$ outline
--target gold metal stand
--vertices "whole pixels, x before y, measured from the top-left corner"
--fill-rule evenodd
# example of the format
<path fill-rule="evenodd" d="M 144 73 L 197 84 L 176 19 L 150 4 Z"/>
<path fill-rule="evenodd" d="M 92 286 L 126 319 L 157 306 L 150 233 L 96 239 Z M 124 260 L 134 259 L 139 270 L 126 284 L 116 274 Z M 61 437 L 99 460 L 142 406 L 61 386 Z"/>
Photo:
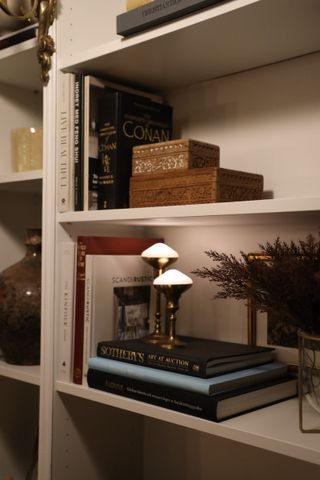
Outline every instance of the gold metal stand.
<path fill-rule="evenodd" d="M 158 243 L 141 253 L 142 259 L 147 263 L 154 268 L 154 278 L 156 278 L 164 273 L 165 269 L 175 261 L 177 260 L 179 254 L 164 244 Z M 152 333 L 142 338 L 143 343 L 158 344 L 165 340 L 168 337 L 162 332 L 161 321 L 161 296 L 160 291 L 156 291 L 156 307 L 154 329 Z"/>
<path fill-rule="evenodd" d="M 56 12 L 57 0 L 33 0 L 31 9 L 25 13 L 20 15 L 19 13 L 12 12 L 8 6 L 7 0 L 0 0 L 0 8 L 8 15 L 18 20 L 25 20 L 36 19 L 38 22 L 38 50 L 37 54 L 41 69 L 41 79 L 44 85 L 47 85 L 49 80 L 49 72 L 51 68 L 51 57 L 55 51 L 55 47 L 53 39 L 48 33 L 49 28 L 53 23 Z"/>

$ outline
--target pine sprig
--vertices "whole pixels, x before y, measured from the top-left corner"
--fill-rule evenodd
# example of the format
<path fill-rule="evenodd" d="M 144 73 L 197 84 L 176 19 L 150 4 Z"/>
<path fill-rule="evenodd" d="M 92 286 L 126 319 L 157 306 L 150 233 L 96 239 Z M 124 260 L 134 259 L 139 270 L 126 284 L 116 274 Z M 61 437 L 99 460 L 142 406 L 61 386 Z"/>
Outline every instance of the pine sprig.
<path fill-rule="evenodd" d="M 252 260 L 251 256 L 241 251 L 238 258 L 231 254 L 230 255 L 213 250 L 209 250 L 205 252 L 215 266 L 195 269 L 192 273 L 200 277 L 216 283 L 219 289 L 214 298 L 233 298 L 237 300 L 245 300 L 250 297 L 258 310 L 264 311 L 282 317 L 286 321 L 298 328 L 302 328 L 312 333 L 320 333 L 320 241 L 310 234 L 305 240 L 286 242 L 277 237 L 273 243 L 268 242 L 259 245 L 260 253 L 265 260 Z"/>

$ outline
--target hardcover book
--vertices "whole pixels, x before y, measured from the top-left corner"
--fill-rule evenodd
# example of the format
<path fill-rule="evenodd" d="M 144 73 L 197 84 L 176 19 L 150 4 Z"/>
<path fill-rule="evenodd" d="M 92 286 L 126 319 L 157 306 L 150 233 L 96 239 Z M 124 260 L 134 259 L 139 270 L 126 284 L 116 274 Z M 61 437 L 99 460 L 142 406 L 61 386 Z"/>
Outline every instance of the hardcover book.
<path fill-rule="evenodd" d="M 214 5 L 221 2 L 223 0 L 172 0 L 168 1 L 158 0 L 154 0 L 151 4 L 147 4 L 137 8 L 128 11 L 117 16 L 117 34 L 124 36 L 127 36 L 142 31 L 168 21 Z"/>
<path fill-rule="evenodd" d="M 83 155 L 81 159 L 82 165 L 81 169 L 83 176 L 83 201 L 82 210 L 94 210 L 98 209 L 98 183 L 99 179 L 98 140 L 98 106 L 102 95 L 106 92 L 113 92 L 118 91 L 141 96 L 147 99 L 161 103 L 163 99 L 158 95 L 128 86 L 123 85 L 90 75 L 83 75 L 83 88 L 80 92 L 84 98 L 79 100 L 83 107 L 83 127 L 80 139 Z"/>
<path fill-rule="evenodd" d="M 83 157 L 84 153 L 82 140 L 84 131 L 84 96 L 83 92 L 84 88 L 84 76 L 81 74 L 76 74 L 74 84 L 74 126 L 73 146 L 74 164 L 74 210 L 77 211 L 83 210 Z"/>
<path fill-rule="evenodd" d="M 153 174 L 132 176 L 130 180 L 130 207 L 134 208 L 156 206 L 182 205 L 223 202 L 238 201 L 258 200 L 262 198 L 263 188 L 263 176 L 258 174 L 251 173 L 216 167 L 166 172 L 165 174 Z"/>
<path fill-rule="evenodd" d="M 89 368 L 121 376 L 153 383 L 165 386 L 169 386 L 208 395 L 213 395 L 220 392 L 269 380 L 283 376 L 287 371 L 287 365 L 276 362 L 271 362 L 249 368 L 223 374 L 208 378 L 203 378 L 152 368 L 99 357 L 90 357 L 88 363 Z"/>
<path fill-rule="evenodd" d="M 99 127 L 99 174 L 98 209 L 129 208 L 129 183 L 132 167 L 132 147 L 139 144 L 152 143 L 170 140 L 172 133 L 172 110 L 170 106 L 151 101 L 145 97 L 133 95 L 122 92 L 109 92 L 104 94 L 99 103 L 98 123 Z"/>
<path fill-rule="evenodd" d="M 85 290 L 86 268 L 86 255 L 140 255 L 142 251 L 160 240 L 158 239 L 127 237 L 84 236 L 79 236 L 77 240 L 76 265 L 76 279 L 75 302 L 74 336 L 73 347 L 73 382 L 81 385 L 83 377 L 83 360 L 85 305 Z"/>
<path fill-rule="evenodd" d="M 58 127 L 58 160 L 57 183 L 57 207 L 59 212 L 65 212 L 74 209 L 73 187 L 74 185 L 74 162 L 73 147 L 74 123 L 73 119 L 74 115 L 74 85 L 75 75 L 71 73 L 65 73 L 59 72 L 59 82 Z"/>
<path fill-rule="evenodd" d="M 115 339 L 126 339 L 143 337 L 149 333 L 150 308 L 153 277 L 153 270 L 141 259 L 140 255 L 87 255 L 86 260 L 85 293 L 83 359 L 83 374 L 86 378 L 89 357 L 95 354 L 98 342 L 106 338 Z"/>
<path fill-rule="evenodd" d="M 182 170 L 196 168 L 219 167 L 220 150 L 219 146 L 191 139 L 177 139 L 171 141 L 133 147 L 132 154 L 132 175 L 143 175 L 157 173 L 162 173 L 177 170 Z"/>
<path fill-rule="evenodd" d="M 210 396 L 158 384 L 107 373 L 99 370 L 89 369 L 88 374 L 88 386 L 103 391 L 123 396 L 198 417 L 217 422 L 267 406 L 293 397 L 297 396 L 297 378 L 288 375 L 275 379 L 244 387 L 223 392 Z"/>
<path fill-rule="evenodd" d="M 244 368 L 269 362 L 273 360 L 273 349 L 269 347 L 256 346 L 191 337 L 179 337 L 187 344 L 186 347 L 173 349 L 168 351 L 155 344 L 147 344 L 138 339 L 123 341 L 103 341 L 98 343 L 97 352 L 97 356 L 135 364 L 142 366 L 157 368 L 200 377 L 209 377 L 218 374 L 239 370 Z"/>

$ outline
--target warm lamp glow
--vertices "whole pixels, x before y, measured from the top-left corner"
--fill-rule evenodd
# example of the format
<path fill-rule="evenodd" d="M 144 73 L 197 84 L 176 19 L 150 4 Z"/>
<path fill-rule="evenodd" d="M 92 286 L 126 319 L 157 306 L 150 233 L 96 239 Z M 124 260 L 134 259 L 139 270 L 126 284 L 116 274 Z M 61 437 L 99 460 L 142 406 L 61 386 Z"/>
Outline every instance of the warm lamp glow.
<path fill-rule="evenodd" d="M 145 250 L 141 253 L 141 257 L 146 258 L 178 258 L 179 256 L 177 252 L 167 245 L 159 242 L 154 244 L 150 247 Z"/>
<path fill-rule="evenodd" d="M 178 270 L 174 269 L 170 269 L 156 278 L 153 283 L 155 285 L 190 285 L 193 283 L 192 279 L 183 273 Z"/>

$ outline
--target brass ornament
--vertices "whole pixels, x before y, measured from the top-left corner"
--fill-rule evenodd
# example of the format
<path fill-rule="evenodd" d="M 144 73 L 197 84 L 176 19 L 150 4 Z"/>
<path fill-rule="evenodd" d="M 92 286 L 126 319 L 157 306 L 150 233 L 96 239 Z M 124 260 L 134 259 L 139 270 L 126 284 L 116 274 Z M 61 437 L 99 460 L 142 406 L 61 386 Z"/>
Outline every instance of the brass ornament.
<path fill-rule="evenodd" d="M 53 38 L 48 33 L 49 29 L 53 22 L 55 17 L 57 4 L 57 0 L 33 0 L 30 10 L 20 15 L 11 11 L 7 4 L 8 0 L 0 0 L 0 8 L 8 15 L 18 20 L 25 20 L 36 19 L 38 22 L 38 48 L 37 55 L 41 68 L 41 79 L 44 86 L 48 84 L 49 78 L 49 72 L 51 68 L 51 58 L 55 50 L 55 46 Z"/>

